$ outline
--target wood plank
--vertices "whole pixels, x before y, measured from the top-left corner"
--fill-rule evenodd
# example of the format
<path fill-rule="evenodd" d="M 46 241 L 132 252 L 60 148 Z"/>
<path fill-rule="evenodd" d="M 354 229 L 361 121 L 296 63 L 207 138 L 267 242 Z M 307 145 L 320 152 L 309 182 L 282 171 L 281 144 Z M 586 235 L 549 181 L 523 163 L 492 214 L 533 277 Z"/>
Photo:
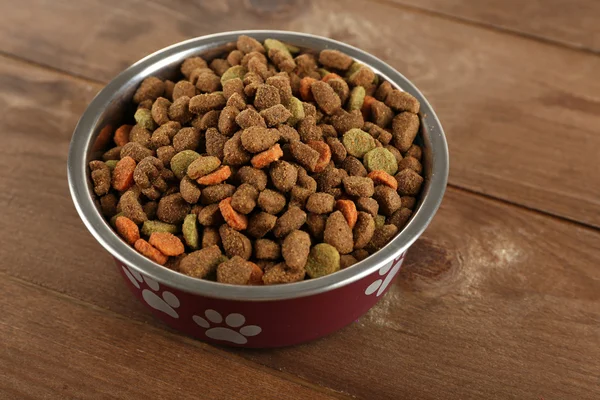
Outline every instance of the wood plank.
<path fill-rule="evenodd" d="M 364 399 L 411 398 L 429 399 L 514 398 L 598 398 L 600 321 L 600 232 L 457 190 L 450 189 L 431 227 L 412 249 L 401 276 L 386 297 L 359 322 L 327 338 L 301 346 L 273 351 L 242 351 L 237 354 L 262 364 Z M 3 228 L 0 232 L 0 272 L 42 286 L 152 326 L 161 326 L 130 296 L 107 255 L 82 226 L 72 206 L 65 178 L 66 152 L 70 133 L 84 104 L 96 90 L 84 82 L 64 79 L 56 74 L 4 59 L 0 66 L 0 87 L 5 88 L 0 97 L 2 144 L 0 156 L 0 202 L 3 212 Z M 104 333 L 117 342 L 122 331 Z"/>
<path fill-rule="evenodd" d="M 429 11 L 500 28 L 558 43 L 595 52 L 600 52 L 600 26 L 597 21 L 600 16 L 600 2 L 593 0 L 529 0 L 525 2 L 518 0 L 388 0 L 398 4 L 411 6 Z"/>
<path fill-rule="evenodd" d="M 0 305 L 1 314 L 0 333 L 3 339 L 3 350 L 0 354 L 0 397 L 8 399 L 127 398 L 223 399 L 228 398 L 261 399 L 269 398 L 288 399 L 334 399 L 340 396 L 330 396 L 302 385 L 279 378 L 242 360 L 190 339 L 165 332 L 74 301 L 41 288 L 19 282 L 3 275 L 0 286 L 5 298 Z"/>
<path fill-rule="evenodd" d="M 336 1 L 314 0 L 309 8 L 298 2 L 285 2 L 273 12 L 266 11 L 273 2 L 247 2 L 235 1 L 204 3 L 156 0 L 151 2 L 87 0 L 83 2 L 26 0 L 6 8 L 5 23 L 0 24 L 0 47 L 6 52 L 92 79 L 105 81 L 139 58 L 166 45 L 194 36 L 236 28 L 243 29 L 257 26 L 309 32 L 345 41 L 371 52 L 391 64 L 415 82 L 432 102 L 447 132 L 451 155 L 450 184 L 600 228 L 600 178 L 592 160 L 600 153 L 600 136 L 596 135 L 600 120 L 600 81 L 595 77 L 600 69 L 600 59 L 592 55 L 541 43 L 387 5 L 357 1 Z M 63 24 L 64 18 L 74 23 Z M 37 29 L 22 29 L 33 25 Z"/>

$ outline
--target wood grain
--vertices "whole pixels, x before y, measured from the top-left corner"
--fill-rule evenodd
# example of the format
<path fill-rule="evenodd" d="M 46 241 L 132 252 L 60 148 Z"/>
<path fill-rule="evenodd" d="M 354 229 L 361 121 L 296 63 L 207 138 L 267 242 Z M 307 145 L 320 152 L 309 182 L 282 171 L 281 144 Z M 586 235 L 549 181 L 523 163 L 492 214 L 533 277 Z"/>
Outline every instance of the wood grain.
<path fill-rule="evenodd" d="M 514 32 L 600 53 L 600 26 L 597 21 L 600 16 L 600 2 L 593 0 L 530 0 L 524 1 L 512 0 L 390 0 L 398 4 L 408 5 L 433 12 L 496 27 Z"/>
<path fill-rule="evenodd" d="M 325 339 L 292 348 L 269 351 L 237 351 L 237 355 L 319 385 L 363 399 L 417 398 L 421 399 L 544 398 L 598 399 L 600 318 L 600 232 L 451 188 L 434 222 L 410 252 L 399 279 L 379 304 L 358 322 Z M 85 315 L 84 308 L 109 310 L 148 326 L 113 322 L 100 310 L 71 329 L 100 332 L 101 346 L 117 343 L 125 334 L 131 342 L 149 334 L 154 347 L 187 355 L 177 360 L 176 371 L 196 371 L 198 359 L 186 360 L 191 350 L 181 351 L 177 339 L 155 320 L 131 296 L 105 252 L 86 231 L 73 209 L 67 187 L 65 166 L 69 136 L 85 103 L 93 96 L 96 86 L 6 59 L 0 63 L 0 129 L 3 140 L 0 155 L 0 201 L 3 210 L 0 253 L 0 272 L 82 301 L 64 315 Z M 18 302 L 4 305 L 23 329 L 6 331 L 12 345 L 22 349 L 32 340 L 38 353 L 43 349 L 56 355 L 65 351 L 60 343 L 48 342 L 52 330 L 35 331 L 20 343 L 16 337 L 36 328 L 36 320 L 46 314 L 56 315 L 57 299 L 47 295 L 33 302 L 34 294 L 17 294 Z M 87 353 L 72 352 L 68 361 L 83 369 L 91 367 Z M 10 385 L 46 390 L 48 384 L 32 385 L 23 371 Z M 45 319 L 43 324 L 66 324 L 64 316 Z M 109 371 L 96 373 L 103 383 L 113 376 Z M 87 335 L 76 346 L 97 345 Z M 100 382 L 85 380 L 92 390 L 101 390 Z M 3 318 L 2 330 L 18 324 Z M 155 379 L 169 379 L 166 370 L 160 370 Z M 128 375 L 119 384 L 124 386 L 136 377 Z M 15 289 L 4 289 L 9 302 Z M 41 375 L 33 375 L 32 381 L 44 382 Z M 57 374 L 66 371 L 57 360 Z M 132 357 L 121 364 L 137 363 Z"/>
<path fill-rule="evenodd" d="M 3 350 L 0 354 L 0 397 L 7 399 L 56 399 L 81 398 L 162 399 L 166 398 L 189 399 L 263 399 L 267 398 L 288 399 L 334 399 L 342 396 L 330 396 L 293 382 L 287 381 L 196 341 L 164 332 L 137 322 L 131 321 L 44 290 L 3 276 L 0 285 L 4 298 L 0 308 L 3 317 L 0 323 L 0 334 L 3 339 Z"/>
<path fill-rule="evenodd" d="M 314 0 L 308 3 L 289 0 L 269 11 L 274 2 L 232 0 L 221 2 L 193 2 L 157 0 L 153 2 L 87 0 L 83 2 L 25 0 L 7 8 L 0 27 L 0 46 L 5 52 L 91 79 L 105 82 L 128 65 L 149 53 L 186 38 L 224 30 L 251 28 L 275 28 L 309 32 L 348 42 L 372 53 L 388 62 L 415 82 L 431 101 L 446 130 L 451 156 L 450 184 L 600 228 L 600 178 L 592 161 L 600 152 L 600 136 L 596 134 L 600 121 L 600 82 L 596 76 L 600 68 L 600 59 L 596 56 L 479 28 L 389 5 L 359 1 L 336 1 Z M 26 22 L 36 25 L 36 29 L 21 29 Z M 64 25 L 64 18 L 74 22 Z"/>

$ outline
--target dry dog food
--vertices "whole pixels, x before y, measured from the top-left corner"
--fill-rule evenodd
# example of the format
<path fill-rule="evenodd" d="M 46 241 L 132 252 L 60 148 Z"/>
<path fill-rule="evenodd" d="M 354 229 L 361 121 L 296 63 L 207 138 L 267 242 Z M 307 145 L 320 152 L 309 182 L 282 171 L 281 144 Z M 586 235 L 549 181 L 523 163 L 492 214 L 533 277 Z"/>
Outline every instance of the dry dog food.
<path fill-rule="evenodd" d="M 114 147 L 106 150 L 100 159 L 89 162 L 90 177 L 100 210 L 123 239 L 150 260 L 192 277 L 239 285 L 282 284 L 321 277 L 356 264 L 386 245 L 407 223 L 416 207 L 423 182 L 422 149 L 415 141 L 420 128 L 419 102 L 411 95 L 381 81 L 371 69 L 337 50 L 303 51 L 271 38 L 261 42 L 246 36 L 239 37 L 236 48 L 211 61 L 198 56 L 184 60 L 178 82 L 149 77 L 142 82 L 132 98 L 137 109 L 113 134 Z"/>

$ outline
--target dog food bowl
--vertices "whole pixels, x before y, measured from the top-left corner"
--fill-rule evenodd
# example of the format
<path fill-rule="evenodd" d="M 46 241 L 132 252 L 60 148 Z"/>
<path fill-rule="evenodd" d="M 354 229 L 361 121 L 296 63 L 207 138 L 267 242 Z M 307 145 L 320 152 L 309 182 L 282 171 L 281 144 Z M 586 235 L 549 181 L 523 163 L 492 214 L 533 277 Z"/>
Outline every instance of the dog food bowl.
<path fill-rule="evenodd" d="M 384 294 L 401 267 L 406 251 L 423 232 L 432 219 L 440 204 L 446 187 L 449 167 L 447 143 L 440 123 L 426 99 L 408 79 L 379 59 L 354 47 L 327 38 L 296 32 L 262 30 L 227 32 L 200 37 L 173 45 L 148 56 L 128 68 L 111 81 L 92 101 L 81 118 L 73 134 L 68 158 L 68 175 L 71 194 L 79 215 L 96 240 L 113 256 L 118 270 L 133 293 L 157 317 L 173 328 L 201 340 L 234 346 L 260 348 L 292 345 L 322 337 L 351 323 L 369 310 Z M 131 98 L 141 81 L 150 76 L 173 79 L 177 76 L 180 64 L 189 56 L 200 55 L 209 60 L 234 47 L 238 36 L 243 34 L 251 36 L 260 41 L 273 38 L 301 47 L 319 51 L 323 49 L 337 49 L 368 66 L 394 86 L 415 96 L 421 103 L 421 129 L 417 139 L 423 148 L 424 183 L 421 195 L 410 221 L 392 241 L 379 251 L 353 266 L 330 275 L 295 283 L 269 286 L 238 286 L 197 279 L 175 272 L 155 263 L 138 253 L 118 236 L 103 217 L 94 200 L 93 185 L 89 177 L 88 162 L 98 157 L 108 144 L 113 127 L 119 126 L 127 112 L 132 112 Z"/>

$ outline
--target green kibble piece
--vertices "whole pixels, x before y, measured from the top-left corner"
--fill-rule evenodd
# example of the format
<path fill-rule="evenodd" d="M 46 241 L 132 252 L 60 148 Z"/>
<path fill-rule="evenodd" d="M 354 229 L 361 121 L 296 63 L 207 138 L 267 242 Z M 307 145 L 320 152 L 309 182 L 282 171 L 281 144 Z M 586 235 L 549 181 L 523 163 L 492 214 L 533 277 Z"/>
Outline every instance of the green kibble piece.
<path fill-rule="evenodd" d="M 293 126 L 301 120 L 305 118 L 305 114 L 303 105 L 301 101 L 296 97 L 292 97 L 288 105 L 288 109 L 293 115 L 287 120 L 287 124 Z"/>
<path fill-rule="evenodd" d="M 109 167 L 111 171 L 114 170 L 115 167 L 118 162 L 118 160 L 109 160 L 104 163 Z"/>
<path fill-rule="evenodd" d="M 376 86 L 380 85 L 379 84 L 379 77 L 376 73 L 373 80 L 373 85 Z"/>
<path fill-rule="evenodd" d="M 291 44 L 287 43 L 284 44 L 290 53 L 295 54 L 299 53 L 300 52 L 300 48 Z"/>
<path fill-rule="evenodd" d="M 361 158 L 367 153 L 375 149 L 376 145 L 375 141 L 371 135 L 358 128 L 354 128 L 349 130 L 343 135 L 342 142 L 346 149 L 349 155 L 359 158 Z"/>
<path fill-rule="evenodd" d="M 246 68 L 240 65 L 236 65 L 231 67 L 225 71 L 221 77 L 221 83 L 222 85 L 229 80 L 238 78 L 243 80 L 244 76 L 247 72 Z"/>
<path fill-rule="evenodd" d="M 134 118 L 137 124 L 142 127 L 150 131 L 152 131 L 156 128 L 156 124 L 151 115 L 151 110 L 143 108 L 139 108 L 135 113 Z"/>
<path fill-rule="evenodd" d="M 182 228 L 183 236 L 186 243 L 191 249 L 197 250 L 199 247 L 199 237 L 197 227 L 197 218 L 196 214 L 190 214 L 185 217 Z"/>
<path fill-rule="evenodd" d="M 198 179 L 211 173 L 217 169 L 221 164 L 220 158 L 213 156 L 201 156 L 193 161 L 187 168 L 187 175 L 192 179 Z"/>
<path fill-rule="evenodd" d="M 376 229 L 384 226 L 386 221 L 386 217 L 382 215 L 377 215 L 374 220 Z"/>
<path fill-rule="evenodd" d="M 186 175 L 188 166 L 195 160 L 201 156 L 198 153 L 192 150 L 184 150 L 174 155 L 170 163 L 171 169 L 175 176 L 180 180 Z"/>
<path fill-rule="evenodd" d="M 351 91 L 348 103 L 348 111 L 359 110 L 362 108 L 366 94 L 365 88 L 361 86 L 356 86 Z"/>
<path fill-rule="evenodd" d="M 347 79 L 349 77 L 356 72 L 364 65 L 360 64 L 362 63 L 354 62 L 347 71 L 346 74 Z"/>
<path fill-rule="evenodd" d="M 264 47 L 267 49 L 267 55 L 270 49 L 274 49 L 279 50 L 283 52 L 290 58 L 292 58 L 291 52 L 285 44 L 275 39 L 266 39 L 264 42 Z"/>
<path fill-rule="evenodd" d="M 340 254 L 336 248 L 326 243 L 321 243 L 314 246 L 310 251 L 305 268 L 308 275 L 312 278 L 317 278 L 334 273 L 340 269 Z"/>
<path fill-rule="evenodd" d="M 322 78 L 329 74 L 331 72 L 323 68 L 319 68 L 318 70 L 317 68 L 317 72 L 320 74 L 321 78 Z"/>
<path fill-rule="evenodd" d="M 382 170 L 393 176 L 397 171 L 398 167 L 398 163 L 394 155 L 388 150 L 382 147 L 378 147 L 370 151 L 364 155 L 363 163 L 369 172 L 377 170 Z"/>
<path fill-rule="evenodd" d="M 178 227 L 175 225 L 156 220 L 146 220 L 143 224 L 141 231 L 142 235 L 149 236 L 155 232 L 166 232 L 174 234 L 178 232 Z"/>

